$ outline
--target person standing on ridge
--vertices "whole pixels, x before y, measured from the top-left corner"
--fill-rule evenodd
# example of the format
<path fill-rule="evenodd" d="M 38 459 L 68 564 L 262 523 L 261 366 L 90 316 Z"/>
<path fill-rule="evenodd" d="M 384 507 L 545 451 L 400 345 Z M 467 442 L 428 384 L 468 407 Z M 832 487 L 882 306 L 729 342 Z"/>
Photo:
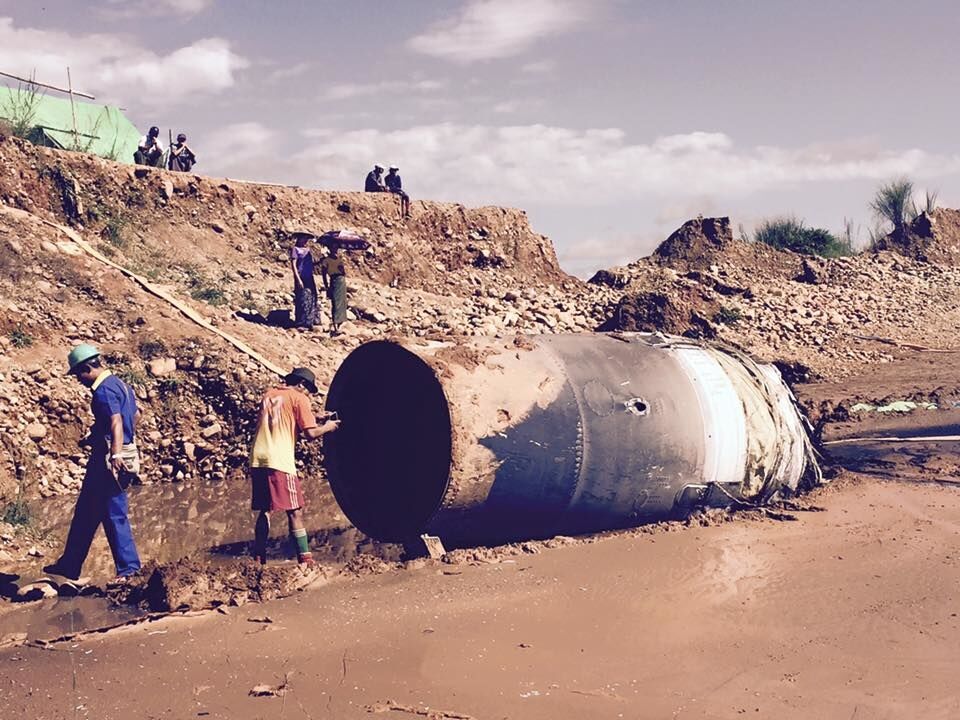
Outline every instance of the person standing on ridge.
<path fill-rule="evenodd" d="M 168 165 L 168 169 L 172 171 L 183 172 L 190 172 L 197 159 L 192 150 L 187 146 L 186 142 L 187 138 L 184 133 L 178 134 L 176 144 L 171 146 L 170 151 Z"/>
<path fill-rule="evenodd" d="M 401 203 L 401 216 L 405 218 L 410 218 L 410 201 L 409 196 L 402 188 L 402 181 L 399 172 L 399 167 L 395 165 L 391 165 L 385 180 L 385 184 L 389 192 L 398 195 Z"/>
<path fill-rule="evenodd" d="M 294 278 L 294 304 L 295 326 L 306 329 L 311 329 L 318 323 L 318 292 L 314 275 L 314 261 L 308 243 L 314 236 L 306 231 L 296 231 L 292 234 L 295 238 L 295 244 L 290 250 L 290 263 Z"/>
<path fill-rule="evenodd" d="M 69 373 L 92 391 L 92 409 L 94 420 L 88 439 L 92 448 L 63 553 L 56 562 L 43 568 L 44 572 L 60 575 L 74 580 L 78 579 L 97 528 L 102 524 L 114 559 L 118 582 L 140 571 L 141 565 L 128 518 L 128 500 L 126 490 L 132 479 L 139 474 L 139 456 L 135 440 L 136 426 L 140 417 L 133 390 L 103 366 L 99 350 L 88 344 L 80 344 L 68 354 Z"/>
<path fill-rule="evenodd" d="M 261 401 L 258 421 L 250 456 L 252 491 L 251 509 L 259 512 L 255 525 L 254 556 L 262 563 L 266 563 L 266 547 L 270 532 L 269 512 L 282 511 L 287 512 L 289 533 L 292 543 L 296 546 L 298 563 L 311 565 L 313 561 L 304 524 L 302 510 L 304 503 L 301 482 L 295 465 L 295 447 L 298 433 L 313 441 L 339 428 L 339 422 L 326 415 L 322 425 L 317 424 L 307 393 L 316 394 L 315 375 L 307 368 L 294 368 L 284 379 L 284 385 L 267 390 Z"/>
<path fill-rule="evenodd" d="M 388 191 L 384 183 L 382 175 L 384 170 L 383 166 L 379 164 L 375 164 L 373 170 L 370 171 L 366 177 L 365 184 L 365 192 L 386 192 Z"/>
<path fill-rule="evenodd" d="M 159 139 L 159 128 L 154 126 L 149 129 L 147 134 L 142 137 L 139 143 L 138 148 L 134 155 L 135 164 L 156 167 L 162 167 L 162 159 L 164 151 L 162 143 Z"/>
<path fill-rule="evenodd" d="M 339 335 L 339 328 L 347 320 L 347 292 L 345 266 L 343 259 L 339 255 L 339 247 L 333 244 L 330 248 L 330 255 L 322 260 L 321 264 L 322 278 L 325 289 L 331 303 L 331 335 Z"/>

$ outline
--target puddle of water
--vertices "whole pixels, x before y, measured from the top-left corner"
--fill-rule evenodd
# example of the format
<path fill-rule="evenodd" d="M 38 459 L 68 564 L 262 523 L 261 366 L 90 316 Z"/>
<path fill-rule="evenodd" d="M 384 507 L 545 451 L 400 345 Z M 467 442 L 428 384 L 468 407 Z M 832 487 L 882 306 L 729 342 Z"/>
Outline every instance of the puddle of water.
<path fill-rule="evenodd" d="M 253 534 L 255 515 L 250 509 L 250 486 L 246 478 L 216 482 L 199 480 L 139 486 L 130 490 L 130 517 L 138 550 L 143 562 L 153 561 L 165 563 L 216 551 L 216 557 L 232 558 L 246 553 Z M 318 484 L 307 491 L 306 522 L 311 534 L 332 535 L 345 525 L 345 521 L 328 486 Z M 76 497 L 54 497 L 39 503 L 37 509 L 42 527 L 62 543 L 66 537 Z M 83 570 L 84 575 L 99 579 L 112 577 L 115 571 L 108 546 L 102 532 L 98 532 Z M 272 513 L 275 552 L 282 554 L 287 525 L 285 513 Z"/>
<path fill-rule="evenodd" d="M 143 611 L 129 607 L 114 606 L 103 598 L 89 597 L 74 597 L 72 598 L 54 598 L 14 606 L 0 616 L 0 637 L 9 634 L 27 632 L 27 640 L 50 640 L 67 634 L 119 624 L 143 615 Z"/>

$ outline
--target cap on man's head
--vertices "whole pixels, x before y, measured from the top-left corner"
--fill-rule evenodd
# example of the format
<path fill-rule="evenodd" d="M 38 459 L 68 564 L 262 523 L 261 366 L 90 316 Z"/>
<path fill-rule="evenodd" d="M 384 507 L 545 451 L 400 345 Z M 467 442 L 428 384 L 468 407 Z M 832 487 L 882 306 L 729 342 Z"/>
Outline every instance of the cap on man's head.
<path fill-rule="evenodd" d="M 148 134 L 151 136 L 158 136 L 159 134 L 159 128 L 156 126 L 152 126 L 149 130 Z"/>
<path fill-rule="evenodd" d="M 389 168 L 390 171 L 398 171 L 399 169 L 399 167 L 395 165 L 391 165 Z"/>
<path fill-rule="evenodd" d="M 314 394 L 318 392 L 315 375 L 312 371 L 306 368 L 299 367 L 294 369 L 284 377 L 284 381 L 289 385 L 302 385 L 310 392 Z"/>
<path fill-rule="evenodd" d="M 378 163 L 377 162 L 374 166 L 374 170 L 378 170 L 382 171 L 384 168 L 383 166 Z"/>
<path fill-rule="evenodd" d="M 182 142 L 186 141 L 187 137 L 185 134 L 181 133 L 177 135 L 177 140 L 178 142 Z"/>
<path fill-rule="evenodd" d="M 69 367 L 67 374 L 72 374 L 84 363 L 92 359 L 100 356 L 99 350 L 90 344 L 83 343 L 76 346 L 68 355 L 68 363 Z"/>

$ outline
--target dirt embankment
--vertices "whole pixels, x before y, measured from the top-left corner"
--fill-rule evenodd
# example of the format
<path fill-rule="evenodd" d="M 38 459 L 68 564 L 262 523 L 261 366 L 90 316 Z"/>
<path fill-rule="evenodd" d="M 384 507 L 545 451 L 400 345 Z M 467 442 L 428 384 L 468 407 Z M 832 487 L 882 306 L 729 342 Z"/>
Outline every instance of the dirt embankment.
<path fill-rule="evenodd" d="M 4 203 L 114 241 L 145 242 L 205 264 L 219 260 L 224 267 L 261 260 L 268 265 L 288 248 L 282 230 L 303 227 L 319 232 L 343 229 L 356 231 L 371 241 L 371 251 L 352 256 L 354 274 L 386 285 L 456 294 L 472 279 L 471 270 L 497 269 L 498 276 L 521 278 L 535 284 L 577 282 L 560 269 L 551 241 L 531 229 L 525 211 L 498 207 L 470 208 L 455 204 L 416 200 L 410 220 L 400 219 L 397 200 L 388 194 L 309 190 L 297 187 L 269 186 L 119 164 L 85 154 L 54 151 L 10 138 L 0 139 L 0 199 Z"/>

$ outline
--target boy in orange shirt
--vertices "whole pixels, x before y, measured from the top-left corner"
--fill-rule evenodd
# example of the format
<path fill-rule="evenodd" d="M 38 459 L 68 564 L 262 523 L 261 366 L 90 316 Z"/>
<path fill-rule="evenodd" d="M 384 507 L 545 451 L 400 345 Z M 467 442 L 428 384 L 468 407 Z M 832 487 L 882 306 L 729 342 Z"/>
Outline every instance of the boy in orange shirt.
<path fill-rule="evenodd" d="M 266 563 L 266 545 L 270 530 L 269 512 L 282 510 L 287 512 L 290 537 L 297 546 L 298 562 L 308 564 L 313 562 L 303 521 L 302 509 L 304 504 L 301 483 L 295 466 L 295 446 L 298 432 L 313 441 L 339 428 L 339 421 L 327 419 L 321 426 L 317 424 L 307 393 L 317 393 L 314 374 L 306 368 L 296 368 L 284 378 L 284 386 L 272 388 L 265 393 L 261 402 L 259 419 L 250 456 L 252 487 L 252 509 L 260 512 L 255 527 L 254 554 L 262 563 Z"/>

